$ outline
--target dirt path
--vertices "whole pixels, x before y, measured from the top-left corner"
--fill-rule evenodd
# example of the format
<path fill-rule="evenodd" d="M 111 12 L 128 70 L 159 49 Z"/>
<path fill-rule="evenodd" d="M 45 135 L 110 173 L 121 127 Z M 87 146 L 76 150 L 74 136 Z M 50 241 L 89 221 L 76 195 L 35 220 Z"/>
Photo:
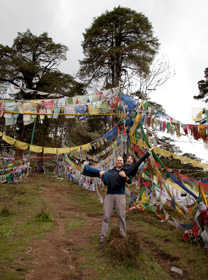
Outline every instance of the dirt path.
<path fill-rule="evenodd" d="M 65 182 L 63 184 L 55 179 L 49 183 L 50 181 L 32 178 L 34 184 L 42 185 L 44 201 L 51 215 L 55 220 L 55 226 L 53 231 L 46 233 L 42 239 L 35 240 L 29 244 L 27 254 L 30 260 L 23 259 L 22 263 L 29 268 L 25 280 L 80 280 L 103 279 L 112 279 L 96 269 L 100 267 L 109 268 L 108 275 L 113 276 L 117 279 L 117 275 L 113 274 L 114 269 L 119 271 L 119 268 L 109 263 L 111 261 L 102 246 L 98 245 L 98 240 L 102 217 L 101 208 L 95 202 L 97 198 L 95 193 L 88 194 L 87 191 L 82 190 Z M 181 251 L 182 255 L 177 253 L 176 246 L 174 242 L 170 240 L 173 230 L 162 231 L 160 223 L 153 219 L 146 217 L 143 223 L 141 215 L 139 219 L 140 223 L 135 224 L 134 216 L 128 218 L 127 223 L 128 230 L 137 233 L 139 237 L 142 254 L 148 259 L 143 266 L 145 276 L 151 268 L 155 274 L 163 272 L 170 279 L 191 279 L 192 264 L 188 262 L 194 258 L 196 252 L 189 247 Z M 103 263 L 94 264 L 95 259 L 88 259 L 88 252 L 94 255 L 103 257 Z M 66 230 L 70 222 L 82 222 L 72 230 Z M 115 213 L 111 219 L 111 227 L 117 226 L 117 218 Z M 183 275 L 170 271 L 173 266 L 183 270 Z M 170 251 L 162 250 L 165 245 L 169 245 Z M 93 200 L 91 206 L 91 199 L 94 194 Z M 190 251 L 188 256 L 186 250 Z M 157 224 L 154 228 L 154 223 Z M 138 279 L 133 276 L 133 279 Z"/>
<path fill-rule="evenodd" d="M 32 268 L 27 275 L 26 279 L 45 280 L 58 280 L 77 279 L 77 280 L 90 277 L 90 275 L 83 275 L 83 272 L 79 268 L 79 262 L 77 258 L 77 250 L 79 249 L 83 242 L 88 242 L 91 235 L 99 235 L 101 217 L 92 217 L 88 215 L 87 218 L 89 222 L 86 226 L 82 227 L 82 230 L 76 229 L 72 231 L 66 231 L 66 224 L 70 217 L 77 215 L 85 217 L 86 213 L 79 211 L 74 203 L 70 202 L 67 198 L 66 188 L 50 186 L 49 184 L 43 184 L 45 200 L 52 212 L 55 219 L 55 229 L 51 232 L 47 233 L 43 239 L 34 242 L 30 245 L 32 250 L 29 254 L 31 255 L 32 259 L 28 264 Z"/>
<path fill-rule="evenodd" d="M 31 259 L 28 264 L 31 269 L 26 276 L 26 280 L 79 280 L 96 278 L 95 273 L 90 270 L 80 270 L 80 264 L 85 261 L 79 254 L 79 250 L 88 243 L 93 236 L 99 236 L 102 215 L 97 214 L 93 215 L 85 211 L 81 211 L 74 200 L 70 199 L 70 195 L 73 191 L 71 187 L 67 188 L 61 185 L 41 183 L 44 190 L 44 200 L 53 216 L 55 220 L 55 227 L 53 231 L 46 234 L 44 238 L 33 242 L 30 246 L 29 252 Z M 150 248 L 154 244 L 149 244 L 141 239 L 142 243 L 145 247 L 156 259 L 167 273 L 175 279 L 181 279 L 181 277 L 178 278 L 177 275 L 171 275 L 170 270 L 170 265 L 167 256 L 161 257 L 161 254 L 159 254 Z M 88 223 L 85 225 L 69 231 L 66 230 L 67 222 L 72 218 L 77 216 L 79 220 L 83 218 Z M 111 220 L 111 224 L 116 224 L 116 217 L 114 214 Z M 134 226 L 129 225 L 129 228 L 134 228 Z M 186 277 L 182 279 L 190 279 Z"/>

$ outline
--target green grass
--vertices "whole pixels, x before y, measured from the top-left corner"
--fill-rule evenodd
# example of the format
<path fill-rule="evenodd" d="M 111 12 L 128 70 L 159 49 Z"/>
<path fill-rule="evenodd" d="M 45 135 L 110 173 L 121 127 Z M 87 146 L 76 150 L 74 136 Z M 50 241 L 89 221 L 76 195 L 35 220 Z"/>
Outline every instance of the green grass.
<path fill-rule="evenodd" d="M 19 268 L 18 263 L 18 259 L 25 257 L 25 253 L 28 249 L 28 245 L 32 240 L 42 238 L 44 233 L 54 229 L 54 221 L 52 220 L 48 222 L 42 222 L 37 219 L 37 215 L 41 213 L 44 202 L 42 187 L 35 184 L 20 183 L 22 184 L 8 184 L 0 185 L 0 275 L 1 275 L 0 279 L 24 279 L 24 275 L 28 267 L 23 267 Z"/>
<path fill-rule="evenodd" d="M 80 267 L 84 272 L 92 274 L 88 279 L 107 279 L 111 280 L 124 279 L 130 280 L 135 279 L 135 280 L 146 279 L 157 279 L 158 275 L 164 279 L 171 279 L 161 268 L 159 264 L 153 260 L 151 260 L 151 266 L 149 263 L 149 254 L 145 252 L 138 252 L 140 263 L 140 267 L 135 267 L 128 264 L 127 265 L 121 261 L 117 260 L 116 257 L 111 254 L 108 247 L 98 245 L 98 236 L 92 236 L 90 243 L 85 242 L 85 245 L 80 248 L 78 253 L 81 261 Z M 78 209 L 88 215 L 93 214 L 102 214 L 103 210 L 102 206 L 98 200 L 96 193 L 90 193 L 73 184 L 71 184 L 68 192 L 69 198 L 72 201 L 77 205 Z M 84 220 L 79 215 L 76 220 L 73 216 L 70 220 L 70 229 L 81 228 L 85 223 L 85 217 Z"/>
<path fill-rule="evenodd" d="M 28 183 L 0 185 L 0 280 L 20 280 L 25 279 L 25 275 L 30 268 L 23 262 L 18 261 L 23 258 L 26 261 L 31 258 L 27 252 L 31 241 L 44 238 L 46 232 L 55 230 L 55 222 L 53 216 L 54 212 L 52 206 L 48 204 L 43 189 L 52 186 L 54 191 L 63 192 L 69 203 L 70 210 L 58 213 L 59 218 L 63 219 L 66 231 L 71 235 L 72 241 L 77 231 L 84 231 L 90 222 L 92 223 L 91 217 L 100 217 L 100 225 L 101 225 L 103 206 L 101 205 L 95 192 L 91 193 L 74 184 L 67 181 L 61 181 L 50 175 L 33 176 L 34 181 L 30 178 Z M 138 253 L 139 265 L 137 266 L 130 262 L 122 261 L 113 254 L 109 244 L 105 245 L 98 244 L 99 228 L 95 236 L 95 233 L 79 245 L 78 243 L 73 249 L 76 256 L 79 269 L 83 271 L 83 279 L 88 280 L 96 279 L 99 280 L 137 280 L 144 279 L 148 280 L 161 279 L 173 279 L 170 275 L 170 267 L 175 266 L 182 269 L 184 274 L 181 279 L 207 279 L 207 270 L 208 253 L 198 246 L 193 246 L 182 241 L 183 229 L 176 229 L 168 223 L 161 223 L 154 213 L 149 212 L 143 214 L 136 210 L 127 212 L 127 228 L 128 232 L 133 232 L 138 235 L 141 244 L 141 248 Z"/>
<path fill-rule="evenodd" d="M 163 223 L 152 213 L 148 213 L 144 215 L 138 211 L 132 211 L 127 214 L 127 223 L 129 223 L 129 227 L 134 226 L 134 230 L 140 234 L 141 239 L 145 241 L 150 246 L 146 246 L 153 249 L 157 251 L 165 257 L 166 255 L 169 260 L 170 258 L 171 265 L 180 268 L 189 275 L 189 279 L 200 279 L 207 278 L 208 268 L 207 270 L 208 253 L 198 246 L 200 245 L 194 246 L 188 243 L 183 242 L 182 239 L 184 232 L 181 228 L 177 229 L 167 223 Z"/>
<path fill-rule="evenodd" d="M 129 280 L 136 279 L 134 280 L 151 279 L 158 279 L 160 276 L 164 279 L 171 279 L 162 270 L 158 264 L 152 260 L 150 261 L 151 256 L 144 252 L 138 252 L 139 264 L 139 268 L 119 260 L 115 256 L 110 253 L 109 245 L 98 245 L 97 238 L 95 235 L 91 240 L 92 241 L 79 251 L 79 255 L 86 260 L 82 263 L 80 267 L 82 269 L 86 272 L 89 271 L 89 267 L 94 273 L 94 279 L 117 280 L 121 279 L 122 280 Z"/>
<path fill-rule="evenodd" d="M 137 232 L 141 239 L 141 245 L 142 249 L 139 255 L 140 264 L 139 269 L 116 259 L 112 254 L 109 254 L 109 248 L 98 245 L 98 236 L 92 237 L 90 243 L 86 243 L 79 251 L 79 255 L 81 260 L 80 267 L 84 272 L 89 272 L 93 275 L 88 278 L 90 279 L 109 280 L 125 279 L 130 280 L 135 279 L 173 279 L 170 275 L 170 269 L 172 265 L 182 269 L 184 274 L 191 279 L 205 279 L 207 274 L 207 266 L 208 254 L 199 247 L 193 247 L 189 244 L 182 241 L 183 229 L 176 229 L 171 225 L 167 223 L 162 223 L 152 212 L 148 212 L 144 215 L 137 210 L 127 213 L 127 228 Z M 72 199 L 79 209 L 86 214 L 102 214 L 102 208 L 95 193 L 90 193 L 73 184 L 70 186 L 69 199 Z M 150 249 L 154 249 L 160 256 L 160 261 L 154 257 Z M 166 256 L 171 261 L 166 264 L 166 268 L 161 266 L 161 261 L 163 264 L 166 260 Z M 174 212 L 174 217 L 180 218 Z M 149 247 L 145 244 L 149 242 Z"/>
<path fill-rule="evenodd" d="M 76 229 L 84 226 L 87 225 L 88 221 L 85 217 L 78 215 L 72 217 L 71 216 L 70 221 L 68 221 L 66 229 L 68 231 Z"/>
<path fill-rule="evenodd" d="M 98 199 L 97 193 L 95 192 L 90 192 L 74 184 L 67 182 L 68 189 L 70 184 L 69 195 L 70 196 L 68 196 L 71 201 L 74 202 L 81 211 L 86 212 L 89 214 L 102 214 L 103 212 L 103 208 L 101 204 Z"/>

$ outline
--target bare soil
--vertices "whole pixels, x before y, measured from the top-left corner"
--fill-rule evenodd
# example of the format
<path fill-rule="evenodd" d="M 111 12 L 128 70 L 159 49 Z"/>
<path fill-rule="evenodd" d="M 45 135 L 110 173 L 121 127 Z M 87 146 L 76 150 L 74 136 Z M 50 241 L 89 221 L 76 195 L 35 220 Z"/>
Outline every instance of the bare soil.
<path fill-rule="evenodd" d="M 44 194 L 46 202 L 49 206 L 55 219 L 55 229 L 51 232 L 47 233 L 44 238 L 33 242 L 28 250 L 33 258 L 28 264 L 32 268 L 27 275 L 26 279 L 45 280 L 65 280 L 72 279 L 76 280 L 93 277 L 90 272 L 83 276 L 83 271 L 79 269 L 80 260 L 77 257 L 77 252 L 84 242 L 89 242 L 90 237 L 95 234 L 99 235 L 101 218 L 90 215 L 86 218 L 89 220 L 88 224 L 80 229 L 75 229 L 72 231 L 67 231 L 66 228 L 67 221 L 71 217 L 78 215 L 83 217 L 87 214 L 78 210 L 75 204 L 67 198 L 71 189 L 61 188 L 61 182 L 59 188 L 50 184 L 42 184 L 44 190 Z"/>

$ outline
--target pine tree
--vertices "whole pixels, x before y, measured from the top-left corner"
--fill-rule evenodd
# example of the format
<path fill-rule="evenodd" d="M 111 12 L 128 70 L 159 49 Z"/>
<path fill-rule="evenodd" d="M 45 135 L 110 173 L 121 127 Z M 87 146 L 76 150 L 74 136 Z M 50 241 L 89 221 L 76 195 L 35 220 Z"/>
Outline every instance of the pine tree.
<path fill-rule="evenodd" d="M 28 91 L 22 90 L 16 97 L 19 99 L 30 99 L 43 98 L 38 95 L 38 91 L 44 91 L 64 95 L 71 95 L 75 92 L 80 95 L 83 91 L 82 85 L 76 81 L 71 75 L 62 73 L 57 68 L 62 61 L 66 60 L 66 53 L 68 49 L 67 47 L 61 44 L 54 43 L 47 33 L 45 32 L 39 36 L 35 36 L 29 29 L 23 33 L 18 33 L 18 36 L 14 40 L 12 47 L 0 45 L 0 82 L 5 83 L 9 83 L 22 88 L 26 88 L 35 91 L 28 93 Z"/>
<path fill-rule="evenodd" d="M 56 43 L 50 38 L 46 32 L 38 36 L 34 35 L 29 29 L 25 32 L 21 33 L 15 38 L 12 47 L 0 45 L 0 83 L 9 83 L 22 89 L 16 94 L 13 97 L 20 100 L 24 99 L 38 99 L 47 98 L 47 95 L 40 95 L 39 91 L 57 94 L 57 97 L 66 96 L 80 95 L 84 93 L 83 86 L 81 83 L 76 81 L 71 75 L 63 73 L 58 69 L 59 64 L 66 59 L 67 47 L 61 44 Z M 63 120 L 53 120 L 53 123 L 46 118 L 41 124 L 38 117 L 35 131 L 34 144 L 42 146 L 51 146 L 56 143 L 58 148 L 60 145 L 60 140 L 57 134 L 59 131 L 58 126 L 63 125 Z M 22 116 L 19 115 L 15 129 L 8 131 L 9 135 L 13 137 L 17 135 L 17 139 L 25 142 L 30 143 L 33 129 L 33 123 L 24 127 L 22 120 Z"/>
<path fill-rule="evenodd" d="M 206 68 L 204 72 L 204 76 L 205 78 L 204 80 L 200 80 L 198 83 L 199 94 L 196 96 L 194 96 L 194 99 L 204 99 L 205 102 L 208 102 L 208 97 L 207 99 L 208 93 L 208 68 Z"/>
<path fill-rule="evenodd" d="M 82 44 L 84 55 L 84 59 L 80 61 L 80 65 L 81 65 L 79 73 L 80 78 L 85 79 L 89 83 L 98 81 L 103 81 L 104 87 L 118 86 L 124 77 L 134 72 L 145 75 L 149 73 L 149 67 L 154 58 L 159 46 L 158 40 L 153 34 L 152 26 L 147 17 L 142 14 L 128 8 L 123 8 L 119 6 L 112 11 L 107 11 L 97 18 L 95 18 L 91 26 L 84 32 L 84 40 Z"/>

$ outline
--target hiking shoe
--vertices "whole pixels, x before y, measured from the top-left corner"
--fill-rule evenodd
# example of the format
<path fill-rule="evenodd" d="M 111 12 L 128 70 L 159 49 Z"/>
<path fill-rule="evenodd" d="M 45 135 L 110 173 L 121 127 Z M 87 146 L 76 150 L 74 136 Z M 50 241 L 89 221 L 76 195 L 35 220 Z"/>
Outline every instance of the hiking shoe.
<path fill-rule="evenodd" d="M 99 244 L 103 244 L 105 242 L 105 238 L 101 237 L 99 240 Z"/>
<path fill-rule="evenodd" d="M 83 174 L 83 172 L 85 165 L 89 164 L 89 161 L 84 161 L 84 163 L 82 165 L 80 173 Z"/>
<path fill-rule="evenodd" d="M 88 164 L 89 166 L 89 161 L 84 161 L 83 166 L 83 167 Z"/>

